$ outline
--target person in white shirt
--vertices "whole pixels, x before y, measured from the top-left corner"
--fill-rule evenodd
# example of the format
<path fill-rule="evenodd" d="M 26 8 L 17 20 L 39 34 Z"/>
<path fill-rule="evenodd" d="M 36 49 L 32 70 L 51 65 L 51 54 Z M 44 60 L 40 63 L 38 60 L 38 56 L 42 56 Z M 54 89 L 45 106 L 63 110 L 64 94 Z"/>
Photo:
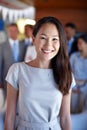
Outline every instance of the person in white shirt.
<path fill-rule="evenodd" d="M 25 37 L 24 42 L 25 40 L 25 45 L 28 46 L 32 45 L 32 38 L 33 26 L 28 24 L 27 23 L 24 27 L 24 33 Z"/>
<path fill-rule="evenodd" d="M 36 51 L 35 46 L 33 44 L 32 46 L 28 46 L 25 57 L 25 62 L 31 61 L 31 60 L 35 59 L 37 54 Z"/>
<path fill-rule="evenodd" d="M 25 39 L 25 45 L 27 46 L 25 58 L 25 62 L 30 61 L 36 58 L 36 53 L 35 46 L 33 44 L 32 34 L 33 32 L 33 26 L 28 24 L 26 24 L 24 29 Z"/>

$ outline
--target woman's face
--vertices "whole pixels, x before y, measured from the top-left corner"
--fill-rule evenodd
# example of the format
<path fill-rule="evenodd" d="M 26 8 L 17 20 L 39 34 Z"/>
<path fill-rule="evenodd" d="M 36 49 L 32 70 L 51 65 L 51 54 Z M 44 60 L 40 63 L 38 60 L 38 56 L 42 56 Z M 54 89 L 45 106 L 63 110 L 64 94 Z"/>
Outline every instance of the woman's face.
<path fill-rule="evenodd" d="M 55 25 L 50 23 L 46 23 L 45 25 L 44 23 L 38 32 L 36 36 L 35 38 L 34 36 L 34 43 L 36 47 L 37 54 L 37 58 L 40 58 L 42 60 L 51 60 L 58 52 L 60 47 L 59 34 L 57 29 Z"/>
<path fill-rule="evenodd" d="M 83 39 L 79 38 L 77 44 L 77 48 L 78 46 L 79 51 L 85 51 L 86 50 L 87 52 L 87 44 Z"/>

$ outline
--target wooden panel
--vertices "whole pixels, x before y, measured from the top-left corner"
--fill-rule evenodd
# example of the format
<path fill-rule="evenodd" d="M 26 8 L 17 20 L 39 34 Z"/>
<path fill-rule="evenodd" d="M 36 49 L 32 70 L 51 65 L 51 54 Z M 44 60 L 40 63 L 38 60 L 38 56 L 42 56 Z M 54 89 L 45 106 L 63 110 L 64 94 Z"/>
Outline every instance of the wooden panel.
<path fill-rule="evenodd" d="M 25 3 L 27 5 L 31 6 L 35 6 L 35 8 L 43 8 L 41 9 L 49 8 L 54 9 L 52 8 L 62 9 L 63 8 L 68 9 L 72 9 L 70 8 L 75 9 L 87 9 L 87 3 L 86 5 L 87 1 L 87 0 L 14 0 L 13 4 L 12 1 L 8 0 L 0 0 L 0 4 L 5 6 L 8 7 L 18 9 L 20 9 L 20 4 L 23 3 L 21 4 Z M 18 1 L 22 3 L 18 4 Z"/>
<path fill-rule="evenodd" d="M 18 0 L 25 3 L 26 3 L 26 4 L 35 6 L 37 8 L 43 8 L 41 9 L 48 8 L 66 8 L 71 9 L 69 8 L 78 9 L 84 9 L 82 8 L 87 9 L 87 5 L 86 2 L 87 4 L 86 0 Z"/>
<path fill-rule="evenodd" d="M 78 9 L 80 10 L 74 9 L 75 10 L 71 9 L 57 9 L 51 10 L 53 9 L 47 9 L 43 10 L 41 9 L 37 9 L 36 12 L 36 20 L 37 20 L 42 17 L 45 16 L 54 16 L 61 20 L 61 21 L 63 24 L 63 25 L 67 22 L 71 22 L 75 23 L 79 31 L 83 32 L 87 32 L 87 10 L 85 9 Z"/>
<path fill-rule="evenodd" d="M 87 4 L 86 0 L 34 0 L 34 6 L 37 8 L 79 8 L 77 9 L 81 8 L 79 9 L 83 8 L 86 8 L 87 10 L 87 6 L 86 2 Z"/>

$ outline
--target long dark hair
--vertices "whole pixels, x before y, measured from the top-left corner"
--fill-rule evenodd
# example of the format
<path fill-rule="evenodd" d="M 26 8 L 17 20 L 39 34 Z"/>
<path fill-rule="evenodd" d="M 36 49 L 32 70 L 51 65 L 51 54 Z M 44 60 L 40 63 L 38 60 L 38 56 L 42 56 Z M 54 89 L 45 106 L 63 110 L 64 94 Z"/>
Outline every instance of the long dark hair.
<path fill-rule="evenodd" d="M 71 70 L 69 60 L 68 53 L 66 45 L 66 37 L 65 32 L 63 26 L 60 21 L 57 18 L 49 16 L 47 17 L 43 17 L 42 19 L 38 20 L 38 21 L 35 26 L 33 32 L 33 36 L 35 37 L 42 26 L 43 24 L 47 23 L 51 23 L 55 25 L 59 33 L 60 47 L 60 48 L 57 54 L 51 61 L 51 66 L 53 70 L 54 78 L 55 80 L 58 85 L 58 89 L 62 92 L 63 95 L 67 95 L 65 94 L 69 93 L 70 85 L 71 87 L 72 77 Z"/>

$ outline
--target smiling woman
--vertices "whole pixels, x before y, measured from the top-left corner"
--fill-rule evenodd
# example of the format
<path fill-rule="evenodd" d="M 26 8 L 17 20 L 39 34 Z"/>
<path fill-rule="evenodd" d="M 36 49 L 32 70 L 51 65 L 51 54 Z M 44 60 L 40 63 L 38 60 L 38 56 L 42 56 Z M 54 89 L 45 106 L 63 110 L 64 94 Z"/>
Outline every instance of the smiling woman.
<path fill-rule="evenodd" d="M 35 25 L 33 32 L 33 44 L 35 45 L 36 49 L 37 55 L 35 59 L 29 62 L 24 62 L 13 64 L 9 70 L 9 71 L 6 78 L 7 84 L 7 107 L 5 121 L 5 130 L 14 130 L 14 128 L 16 121 L 15 119 L 16 115 L 16 106 L 18 102 L 18 115 L 17 130 L 25 130 L 26 128 L 29 130 L 50 130 L 48 129 L 55 130 L 71 130 L 70 104 L 71 90 L 75 84 L 73 76 L 71 72 L 68 55 L 68 53 L 66 49 L 66 39 L 64 29 L 61 23 L 58 19 L 54 17 L 48 16 L 49 17 L 44 17 L 38 21 Z"/>

